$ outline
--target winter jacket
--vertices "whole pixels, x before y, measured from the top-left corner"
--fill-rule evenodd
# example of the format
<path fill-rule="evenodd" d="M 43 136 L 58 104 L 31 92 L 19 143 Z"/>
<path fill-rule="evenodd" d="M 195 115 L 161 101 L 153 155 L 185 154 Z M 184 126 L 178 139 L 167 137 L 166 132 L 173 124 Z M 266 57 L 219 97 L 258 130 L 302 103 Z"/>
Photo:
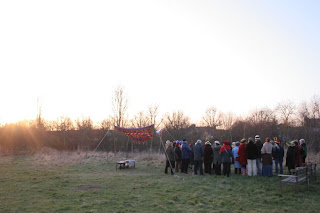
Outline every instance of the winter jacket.
<path fill-rule="evenodd" d="M 199 161 L 203 160 L 204 150 L 202 145 L 200 144 L 202 143 L 196 143 L 196 144 L 193 148 L 194 159 L 195 161 Z"/>
<path fill-rule="evenodd" d="M 257 148 L 257 158 L 261 158 L 261 150 L 263 145 L 261 141 L 260 140 L 255 143 Z"/>
<path fill-rule="evenodd" d="M 219 151 L 220 151 L 221 146 L 219 145 L 213 148 L 213 156 L 214 160 L 213 158 L 213 163 L 216 165 L 220 165 L 222 162 L 221 155 Z"/>
<path fill-rule="evenodd" d="M 286 163 L 287 167 L 291 168 L 295 168 L 295 164 L 296 154 L 295 147 L 291 146 L 289 146 L 287 152 L 286 159 Z"/>
<path fill-rule="evenodd" d="M 273 150 L 272 154 L 274 159 L 276 160 L 283 161 L 284 154 L 284 150 L 282 146 L 280 145 L 276 145 L 273 149 Z"/>
<path fill-rule="evenodd" d="M 234 167 L 237 168 L 241 168 L 241 166 L 239 161 L 236 161 L 236 158 L 239 156 L 238 153 L 239 146 L 237 146 L 232 149 L 232 150 L 234 161 Z"/>
<path fill-rule="evenodd" d="M 210 144 L 208 144 L 204 146 L 204 163 L 206 163 L 211 164 L 213 161 L 213 152 L 212 148 Z"/>
<path fill-rule="evenodd" d="M 305 143 L 304 142 L 301 146 L 302 150 L 303 150 L 303 154 L 302 157 L 307 157 L 307 151 L 308 153 L 307 148 L 307 147 Z"/>
<path fill-rule="evenodd" d="M 246 145 L 246 149 L 247 159 L 248 159 L 252 160 L 257 158 L 257 147 L 255 143 L 254 142 L 250 142 Z"/>
<path fill-rule="evenodd" d="M 240 144 L 238 151 L 239 159 L 240 157 L 240 165 L 244 166 L 247 165 L 247 158 L 246 149 L 246 145 L 247 144 L 244 143 Z"/>
<path fill-rule="evenodd" d="M 190 152 L 192 152 L 192 151 L 187 143 L 183 143 L 182 146 L 181 155 L 182 153 L 182 159 L 190 159 Z"/>
<path fill-rule="evenodd" d="M 175 161 L 180 161 L 182 159 L 181 154 L 181 150 L 179 146 L 176 146 L 174 150 L 175 152 Z"/>
<path fill-rule="evenodd" d="M 302 166 L 302 162 L 301 147 L 299 145 L 295 145 L 296 157 L 296 167 L 300 167 Z"/>
<path fill-rule="evenodd" d="M 263 145 L 263 146 L 261 150 L 261 154 L 272 154 L 272 151 L 273 147 L 271 143 L 269 142 L 265 142 Z"/>
<path fill-rule="evenodd" d="M 166 151 L 169 161 L 174 161 L 175 159 L 175 152 L 174 152 L 172 147 L 170 146 L 168 146 L 166 150 Z"/>
<path fill-rule="evenodd" d="M 221 152 L 222 163 L 227 162 L 232 162 L 233 154 L 232 156 L 232 151 L 231 149 L 227 149 Z"/>

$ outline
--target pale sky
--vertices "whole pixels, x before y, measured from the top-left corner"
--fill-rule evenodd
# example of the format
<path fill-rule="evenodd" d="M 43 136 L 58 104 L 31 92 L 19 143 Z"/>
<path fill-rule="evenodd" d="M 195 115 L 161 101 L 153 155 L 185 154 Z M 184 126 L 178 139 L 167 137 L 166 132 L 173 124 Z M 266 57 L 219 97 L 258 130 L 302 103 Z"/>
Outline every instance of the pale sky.
<path fill-rule="evenodd" d="M 271 108 L 278 102 L 289 99 L 296 103 L 320 94 L 320 1 L 280 1 L 276 0 L 260 1 L 202 1 L 144 0 L 82 1 L 80 0 L 30 1 L 2 0 L 0 4 L 0 123 L 35 118 L 37 98 L 40 97 L 44 119 L 53 120 L 61 116 L 68 116 L 74 119 L 90 116 L 97 123 L 112 114 L 111 98 L 113 90 L 120 85 L 124 87 L 129 97 L 129 113 L 131 117 L 139 111 L 146 110 L 149 105 L 159 104 L 160 114 L 180 110 L 192 118 L 192 122 L 199 122 L 207 107 L 214 105 L 222 112 L 232 111 L 237 114 L 245 114 L 254 109 L 267 106 Z"/>

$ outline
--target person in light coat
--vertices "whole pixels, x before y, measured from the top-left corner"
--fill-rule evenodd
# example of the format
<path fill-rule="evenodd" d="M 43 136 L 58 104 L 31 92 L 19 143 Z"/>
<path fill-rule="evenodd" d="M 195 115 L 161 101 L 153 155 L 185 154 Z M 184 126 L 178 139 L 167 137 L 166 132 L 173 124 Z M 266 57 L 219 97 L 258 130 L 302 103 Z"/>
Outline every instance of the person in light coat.
<path fill-rule="evenodd" d="M 234 161 L 234 173 L 237 174 L 241 174 L 241 168 L 240 161 L 238 153 L 239 145 L 240 147 L 240 141 L 239 143 L 237 140 L 236 145 L 232 150 Z"/>

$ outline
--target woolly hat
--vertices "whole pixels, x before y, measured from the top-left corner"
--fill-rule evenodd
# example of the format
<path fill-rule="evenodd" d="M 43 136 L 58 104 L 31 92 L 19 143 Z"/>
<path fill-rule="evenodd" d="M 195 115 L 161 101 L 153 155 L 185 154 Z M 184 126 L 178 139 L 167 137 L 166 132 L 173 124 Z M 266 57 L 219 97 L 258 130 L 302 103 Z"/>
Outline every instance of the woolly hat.
<path fill-rule="evenodd" d="M 268 136 L 265 141 L 268 142 L 270 142 L 270 138 Z"/>
<path fill-rule="evenodd" d="M 215 141 L 215 145 L 216 144 L 220 145 L 220 142 L 219 141 Z"/>
<path fill-rule="evenodd" d="M 224 145 L 229 145 L 229 141 L 227 140 L 225 140 L 224 143 Z"/>
<path fill-rule="evenodd" d="M 244 138 L 242 139 L 241 139 L 240 143 L 245 143 L 246 141 L 246 139 Z"/>
<path fill-rule="evenodd" d="M 205 145 L 211 145 L 210 141 L 206 141 L 208 142 L 205 142 Z"/>
<path fill-rule="evenodd" d="M 300 144 L 304 144 L 305 142 L 305 140 L 303 139 L 301 139 L 299 140 Z"/>
<path fill-rule="evenodd" d="M 280 141 L 279 140 L 275 140 L 275 143 L 280 144 Z"/>
<path fill-rule="evenodd" d="M 289 142 L 285 143 L 289 146 L 295 146 L 295 145 L 294 141 Z"/>
<path fill-rule="evenodd" d="M 169 145 L 171 143 L 170 140 L 167 140 L 166 143 L 166 145 Z"/>
<path fill-rule="evenodd" d="M 260 136 L 258 135 L 256 135 L 255 138 L 256 139 L 260 140 Z"/>
<path fill-rule="evenodd" d="M 200 143 L 200 145 L 202 141 L 199 139 L 198 139 L 196 143 L 196 144 Z"/>
<path fill-rule="evenodd" d="M 181 144 L 178 142 L 174 145 L 177 147 Z"/>
<path fill-rule="evenodd" d="M 253 142 L 253 138 L 251 137 L 249 137 L 248 140 L 249 141 Z"/>
<path fill-rule="evenodd" d="M 236 143 L 236 146 L 240 146 L 240 142 L 238 140 Z"/>

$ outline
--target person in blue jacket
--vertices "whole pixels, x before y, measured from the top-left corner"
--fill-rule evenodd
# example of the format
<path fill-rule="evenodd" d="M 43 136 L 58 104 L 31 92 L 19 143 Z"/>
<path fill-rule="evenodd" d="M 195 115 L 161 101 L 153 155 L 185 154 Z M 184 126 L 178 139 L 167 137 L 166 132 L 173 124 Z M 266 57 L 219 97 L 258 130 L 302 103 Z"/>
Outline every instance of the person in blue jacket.
<path fill-rule="evenodd" d="M 234 174 L 241 174 L 241 168 L 240 161 L 238 153 L 239 145 L 240 147 L 240 142 L 238 141 L 237 140 L 236 145 L 232 150 L 234 161 Z"/>
<path fill-rule="evenodd" d="M 185 138 L 182 143 L 182 148 L 181 152 L 182 158 L 182 162 L 181 173 L 183 173 L 187 174 L 188 172 L 188 168 L 190 160 L 191 154 L 190 154 L 192 151 L 188 144 L 187 140 Z"/>
<path fill-rule="evenodd" d="M 279 168 L 280 166 L 280 174 L 283 174 L 283 164 L 284 150 L 282 146 L 280 145 L 280 141 L 276 140 L 275 143 L 275 147 L 273 148 L 273 152 L 272 152 L 274 160 L 275 160 L 275 169 L 277 174 L 279 174 Z M 279 167 L 278 166 L 279 164 Z"/>

